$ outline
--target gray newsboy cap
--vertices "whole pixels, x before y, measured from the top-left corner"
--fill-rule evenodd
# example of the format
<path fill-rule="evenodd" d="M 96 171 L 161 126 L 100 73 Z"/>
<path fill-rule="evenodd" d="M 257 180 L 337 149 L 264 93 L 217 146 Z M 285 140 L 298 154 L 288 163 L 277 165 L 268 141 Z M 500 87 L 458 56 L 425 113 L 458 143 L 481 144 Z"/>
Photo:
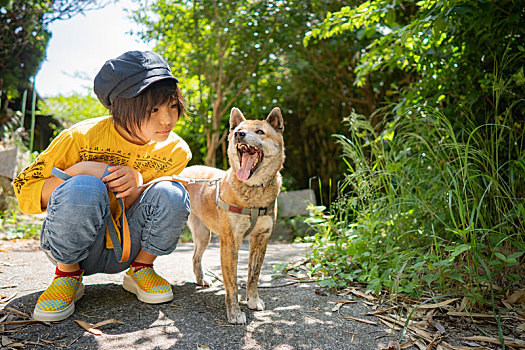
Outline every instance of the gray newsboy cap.
<path fill-rule="evenodd" d="M 149 86 L 158 81 L 166 79 L 172 79 L 178 84 L 178 80 L 172 74 L 169 66 L 160 55 L 151 51 L 129 51 L 116 58 L 106 61 L 95 78 L 94 83 L 94 91 L 100 101 L 108 110 L 117 96 L 127 98 L 131 98 L 137 96 Z"/>

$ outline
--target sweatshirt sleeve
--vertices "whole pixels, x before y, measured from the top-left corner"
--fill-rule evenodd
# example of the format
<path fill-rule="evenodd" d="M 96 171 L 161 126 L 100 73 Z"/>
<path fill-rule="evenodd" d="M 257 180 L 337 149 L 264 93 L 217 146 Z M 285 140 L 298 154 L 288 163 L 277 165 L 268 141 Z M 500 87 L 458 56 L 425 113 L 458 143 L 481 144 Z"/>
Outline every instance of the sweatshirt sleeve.
<path fill-rule="evenodd" d="M 192 154 L 188 145 L 184 140 L 180 139 L 180 142 L 174 151 L 174 166 L 172 167 L 167 175 L 178 175 L 187 165 L 192 158 Z"/>
<path fill-rule="evenodd" d="M 63 170 L 80 161 L 78 149 L 74 142 L 70 130 L 65 130 L 58 135 L 44 152 L 39 155 L 36 160 L 19 174 L 13 182 L 14 191 L 18 201 L 19 209 L 26 214 L 35 214 L 42 213 L 41 202 L 41 195 L 44 182 L 51 177 L 52 168 L 56 167 Z"/>

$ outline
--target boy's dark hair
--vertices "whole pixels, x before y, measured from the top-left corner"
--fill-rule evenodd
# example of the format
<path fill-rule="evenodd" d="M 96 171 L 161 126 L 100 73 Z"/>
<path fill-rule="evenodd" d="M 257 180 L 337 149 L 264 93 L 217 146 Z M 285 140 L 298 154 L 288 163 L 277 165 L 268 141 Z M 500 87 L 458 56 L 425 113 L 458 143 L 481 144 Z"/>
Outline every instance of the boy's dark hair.
<path fill-rule="evenodd" d="M 185 114 L 186 108 L 181 91 L 174 79 L 165 79 L 152 84 L 136 97 L 128 98 L 117 96 L 110 107 L 110 111 L 114 121 L 117 125 L 121 127 L 130 135 L 135 138 L 140 139 L 138 132 L 144 122 L 148 121 L 151 116 L 151 112 L 154 107 L 159 106 L 177 104 L 179 118 Z"/>

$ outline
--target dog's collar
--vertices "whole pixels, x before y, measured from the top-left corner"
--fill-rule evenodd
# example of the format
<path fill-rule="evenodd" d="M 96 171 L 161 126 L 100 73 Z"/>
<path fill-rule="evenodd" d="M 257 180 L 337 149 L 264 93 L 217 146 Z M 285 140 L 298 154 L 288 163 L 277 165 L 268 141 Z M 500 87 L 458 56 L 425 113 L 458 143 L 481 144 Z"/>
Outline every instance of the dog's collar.
<path fill-rule="evenodd" d="M 250 215 L 250 226 L 247 230 L 243 235 L 244 238 L 249 235 L 255 227 L 258 217 L 262 215 L 268 215 L 272 214 L 276 204 L 277 198 L 270 206 L 263 208 L 245 208 L 237 206 L 231 205 L 221 200 L 219 194 L 219 180 L 216 183 L 216 204 L 219 208 L 235 213 L 245 215 Z"/>
<path fill-rule="evenodd" d="M 220 199 L 218 199 L 217 205 L 218 207 L 231 212 L 239 214 L 254 216 L 269 215 L 273 212 L 273 208 L 275 207 L 275 202 L 268 207 L 262 208 L 245 208 L 232 205 L 225 202 Z"/>

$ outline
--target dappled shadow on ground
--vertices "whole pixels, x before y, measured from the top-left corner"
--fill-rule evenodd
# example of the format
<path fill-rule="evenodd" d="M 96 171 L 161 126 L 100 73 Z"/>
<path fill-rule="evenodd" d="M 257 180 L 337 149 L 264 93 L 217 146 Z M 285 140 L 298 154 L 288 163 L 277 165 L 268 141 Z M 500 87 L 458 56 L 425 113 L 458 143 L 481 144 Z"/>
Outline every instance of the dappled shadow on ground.
<path fill-rule="evenodd" d="M 11 338 L 17 341 L 30 342 L 52 348 L 64 347 L 71 348 L 124 349 L 195 349 L 200 344 L 216 349 L 374 349 L 375 340 L 370 339 L 369 331 L 357 328 L 363 325 L 350 325 L 330 312 L 329 296 L 316 295 L 313 286 L 299 285 L 261 290 L 261 295 L 267 305 L 267 311 L 252 311 L 242 304 L 248 320 L 246 325 L 229 325 L 226 321 L 223 286 L 217 283 L 210 288 L 204 289 L 191 282 L 173 286 L 175 298 L 170 304 L 150 305 L 139 302 L 135 296 L 123 290 L 119 284 L 87 284 L 85 296 L 77 302 L 75 314 L 63 322 L 46 325 L 42 323 L 6 326 L 6 330 Z M 41 292 L 26 295 L 13 300 L 6 306 L 29 314 Z M 85 332 L 74 320 L 94 323 L 114 318 L 122 323 L 99 327 L 104 334 L 99 336 Z M 357 313 L 363 310 L 358 308 L 350 312 Z"/>
<path fill-rule="evenodd" d="M 172 302 L 158 305 L 149 305 L 138 301 L 134 295 L 125 291 L 121 286 L 122 274 L 110 275 L 103 274 L 85 277 L 86 288 L 84 297 L 76 303 L 76 311 L 70 318 L 62 322 L 45 325 L 41 323 L 28 323 L 29 319 L 7 308 L 30 314 L 40 294 L 47 286 L 54 270 L 41 251 L 21 251 L 17 248 L 0 254 L 0 286 L 11 286 L 0 291 L 6 298 L 0 297 L 0 319 L 16 324 L 6 324 L 3 335 L 30 348 L 115 349 L 196 349 L 199 344 L 215 349 L 375 349 L 378 341 L 388 342 L 378 332 L 378 327 L 344 319 L 336 312 L 332 312 L 334 304 L 329 301 L 343 298 L 320 290 L 314 283 L 293 283 L 290 279 L 274 273 L 271 265 L 296 261 L 306 255 L 305 247 L 300 245 L 270 245 L 266 256 L 260 283 L 260 295 L 266 304 L 266 311 L 253 311 L 248 309 L 245 303 L 240 304 L 247 317 L 247 325 L 231 325 L 227 323 L 223 287 L 220 281 L 216 281 L 211 288 L 203 288 L 195 284 L 191 264 L 193 244 L 179 244 L 175 252 L 167 256 L 159 257 L 155 269 L 172 283 L 175 298 Z M 204 266 L 220 278 L 221 274 L 218 243 L 212 241 L 203 258 Z M 104 333 L 97 336 L 86 331 L 74 321 L 78 320 L 94 324 L 114 318 L 123 323 L 112 323 L 98 328 Z M 238 274 L 240 283 L 246 280 L 248 253 L 248 246 L 245 242 L 240 250 Z M 344 306 L 344 315 L 365 318 L 364 314 L 368 311 L 362 302 Z M 240 287 L 240 295 L 244 296 L 246 290 Z"/>

